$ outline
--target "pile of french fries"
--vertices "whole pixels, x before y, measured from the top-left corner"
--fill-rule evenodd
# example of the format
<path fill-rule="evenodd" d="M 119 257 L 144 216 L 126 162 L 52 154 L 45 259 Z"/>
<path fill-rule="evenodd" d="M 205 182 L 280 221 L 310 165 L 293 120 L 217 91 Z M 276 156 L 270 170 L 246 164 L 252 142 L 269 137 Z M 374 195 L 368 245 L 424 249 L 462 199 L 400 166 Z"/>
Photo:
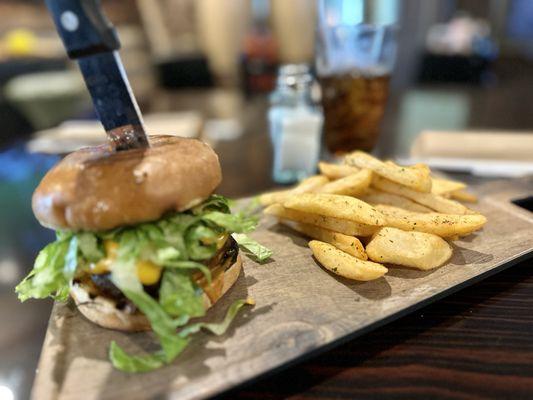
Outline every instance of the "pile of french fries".
<path fill-rule="evenodd" d="M 484 216 L 470 209 L 461 202 L 476 202 L 478 198 L 467 192 L 465 183 L 433 177 L 427 165 L 400 166 L 391 161 L 382 161 L 364 152 L 356 151 L 346 156 L 342 165 L 319 162 L 320 174 L 304 180 L 294 188 L 262 194 L 259 199 L 262 205 L 266 206 L 264 213 L 276 217 L 279 222 L 312 239 L 308 244 L 316 260 L 326 269 L 345 278 L 364 281 L 380 278 L 389 271 L 384 264 L 428 270 L 444 265 L 452 257 L 452 247 L 448 243 L 482 228 L 486 221 Z"/>

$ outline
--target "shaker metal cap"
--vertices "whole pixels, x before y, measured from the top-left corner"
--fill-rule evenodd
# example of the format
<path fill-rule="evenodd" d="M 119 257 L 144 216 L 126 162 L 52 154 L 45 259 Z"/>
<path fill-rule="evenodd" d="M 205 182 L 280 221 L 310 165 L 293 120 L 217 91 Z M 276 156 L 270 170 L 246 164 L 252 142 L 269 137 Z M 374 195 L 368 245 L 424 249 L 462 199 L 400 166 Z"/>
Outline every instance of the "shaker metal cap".
<path fill-rule="evenodd" d="M 303 64 L 287 64 L 283 65 L 279 68 L 277 82 L 278 87 L 290 87 L 296 89 L 305 87 L 309 85 L 313 82 L 313 78 L 310 71 L 310 65 L 301 63 Z"/>

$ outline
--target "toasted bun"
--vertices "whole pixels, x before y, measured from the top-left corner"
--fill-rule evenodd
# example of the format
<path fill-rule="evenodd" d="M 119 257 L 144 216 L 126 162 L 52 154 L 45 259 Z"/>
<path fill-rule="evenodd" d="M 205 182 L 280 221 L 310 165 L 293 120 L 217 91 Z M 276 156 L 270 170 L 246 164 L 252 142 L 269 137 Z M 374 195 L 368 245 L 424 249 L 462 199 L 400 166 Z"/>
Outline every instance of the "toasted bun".
<path fill-rule="evenodd" d="M 106 145 L 81 149 L 68 155 L 47 173 L 33 194 L 32 205 L 34 213 L 42 225 L 54 229 L 83 230 L 98 231 L 159 219 L 164 213 L 172 210 L 183 211 L 205 200 L 221 182 L 221 170 L 217 155 L 208 145 L 198 140 L 171 136 L 150 136 L 151 148 L 112 152 Z"/>
<path fill-rule="evenodd" d="M 116 308 L 115 303 L 110 299 L 100 296 L 91 299 L 87 290 L 83 285 L 75 284 L 71 288 L 71 296 L 74 300 L 80 312 L 90 321 L 100 326 L 105 328 L 131 332 L 138 331 L 147 331 L 152 329 L 147 318 L 141 313 L 130 314 Z M 211 292 L 211 298 L 204 293 L 203 297 L 205 309 L 208 309 L 220 299 L 232 286 L 238 278 L 242 267 L 242 260 L 239 254 L 235 263 L 220 276 L 221 281 L 221 290 L 217 290 L 215 297 Z"/>

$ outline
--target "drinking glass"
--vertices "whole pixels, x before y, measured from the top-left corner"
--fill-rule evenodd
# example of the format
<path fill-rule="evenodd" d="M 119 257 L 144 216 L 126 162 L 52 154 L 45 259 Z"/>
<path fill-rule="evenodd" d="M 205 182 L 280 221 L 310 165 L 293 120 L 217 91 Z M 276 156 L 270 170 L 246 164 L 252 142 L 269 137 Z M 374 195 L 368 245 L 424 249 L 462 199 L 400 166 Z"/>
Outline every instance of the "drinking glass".
<path fill-rule="evenodd" d="M 326 147 L 332 154 L 339 155 L 356 149 L 371 151 L 376 143 L 389 92 L 389 82 L 395 59 L 397 44 L 397 32 L 396 17 L 398 10 L 398 2 L 394 0 L 318 0 L 317 43 L 315 64 L 318 78 L 322 91 L 322 103 L 324 115 L 324 135 Z"/>

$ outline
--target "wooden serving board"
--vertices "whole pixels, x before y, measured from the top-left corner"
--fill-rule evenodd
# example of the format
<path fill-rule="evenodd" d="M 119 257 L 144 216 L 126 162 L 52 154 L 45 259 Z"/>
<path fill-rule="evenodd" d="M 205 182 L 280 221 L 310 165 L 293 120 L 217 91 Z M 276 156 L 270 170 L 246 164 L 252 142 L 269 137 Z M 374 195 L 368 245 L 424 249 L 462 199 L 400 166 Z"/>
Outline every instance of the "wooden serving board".
<path fill-rule="evenodd" d="M 242 275 L 235 286 L 207 315 L 209 320 L 220 320 L 233 300 L 250 296 L 256 300 L 257 305 L 240 314 L 227 334 L 221 337 L 200 333 L 173 364 L 151 373 L 131 375 L 114 370 L 107 358 L 108 344 L 115 339 L 129 351 L 154 350 L 154 341 L 151 333 L 128 334 L 102 329 L 85 320 L 71 303 L 55 305 L 50 319 L 33 390 L 34 399 L 128 399 L 147 398 L 196 399 L 209 397 L 344 341 L 366 332 L 501 270 L 533 254 L 533 214 L 510 203 L 509 199 L 524 197 L 533 193 L 533 177 L 519 180 L 492 183 L 477 188 L 482 200 L 474 207 L 488 217 L 488 223 L 482 231 L 454 243 L 454 255 L 449 264 L 432 271 L 420 271 L 402 268 L 391 268 L 386 276 L 375 281 L 363 283 L 344 280 L 328 273 L 314 262 L 306 245 L 306 239 L 276 224 L 273 219 L 265 218 L 253 236 L 274 251 L 273 260 L 263 266 L 246 259 Z"/>

